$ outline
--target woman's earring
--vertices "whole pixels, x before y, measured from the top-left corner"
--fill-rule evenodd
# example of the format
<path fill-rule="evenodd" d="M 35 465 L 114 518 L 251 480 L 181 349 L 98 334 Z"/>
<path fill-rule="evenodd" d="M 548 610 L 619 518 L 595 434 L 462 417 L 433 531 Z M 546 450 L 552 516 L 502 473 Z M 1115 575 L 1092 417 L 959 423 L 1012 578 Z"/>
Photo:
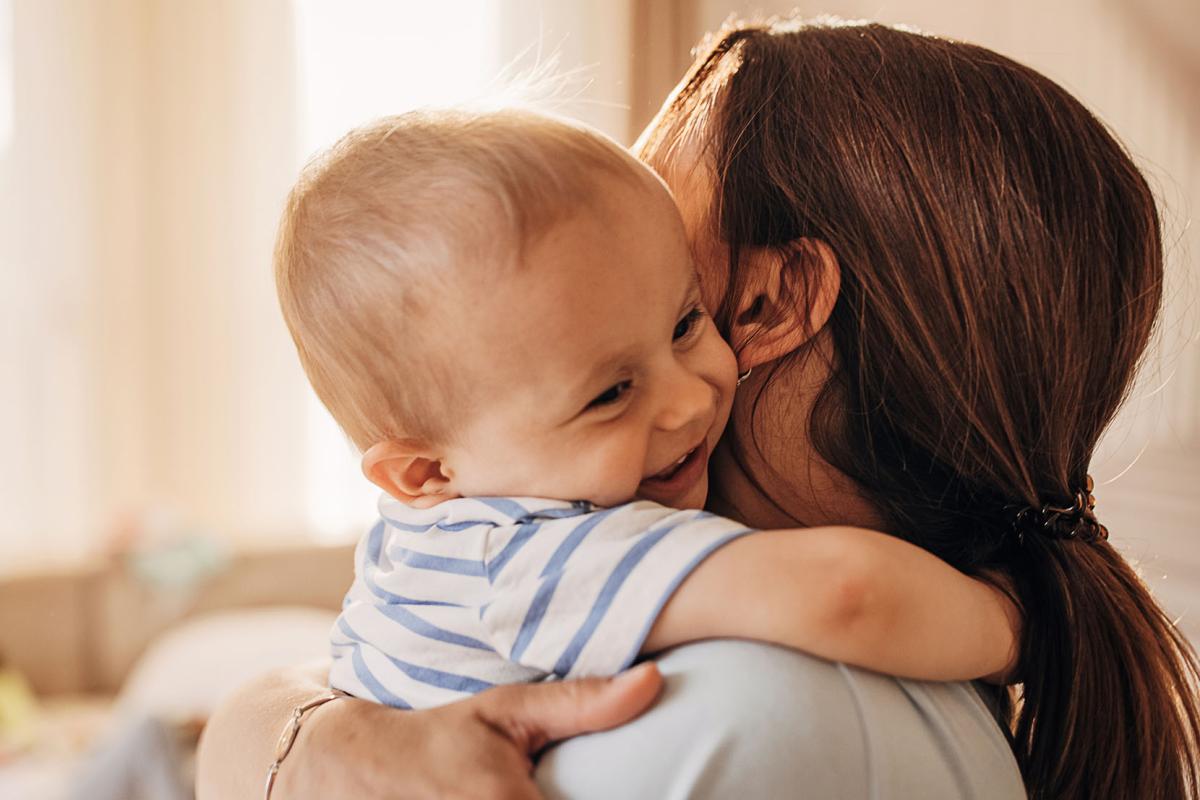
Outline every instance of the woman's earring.
<path fill-rule="evenodd" d="M 736 386 L 740 386 L 750 375 L 752 371 L 752 367 L 751 367 L 737 377 Z"/>

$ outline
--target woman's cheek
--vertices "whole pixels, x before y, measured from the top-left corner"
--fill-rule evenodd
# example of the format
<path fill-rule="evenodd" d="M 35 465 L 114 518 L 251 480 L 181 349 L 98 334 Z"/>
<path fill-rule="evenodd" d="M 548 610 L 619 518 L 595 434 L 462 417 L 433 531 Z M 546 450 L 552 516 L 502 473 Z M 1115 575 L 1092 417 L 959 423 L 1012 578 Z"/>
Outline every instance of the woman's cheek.
<path fill-rule="evenodd" d="M 712 320 L 707 320 L 702 346 L 705 360 L 708 365 L 706 372 L 710 376 L 710 382 L 717 387 L 723 399 L 728 400 L 735 388 L 738 374 L 738 368 L 735 354 L 716 329 Z"/>
<path fill-rule="evenodd" d="M 729 284 L 729 277 L 726 265 L 716 248 L 704 248 L 702 253 L 698 251 L 695 257 L 697 264 L 696 268 L 700 289 L 701 300 L 709 313 L 714 315 L 718 313 L 723 305 Z"/>
<path fill-rule="evenodd" d="M 730 285 L 729 248 L 705 233 L 700 233 L 690 241 L 690 248 L 692 252 L 702 301 L 709 313 L 714 315 L 718 313 L 724 303 Z"/>

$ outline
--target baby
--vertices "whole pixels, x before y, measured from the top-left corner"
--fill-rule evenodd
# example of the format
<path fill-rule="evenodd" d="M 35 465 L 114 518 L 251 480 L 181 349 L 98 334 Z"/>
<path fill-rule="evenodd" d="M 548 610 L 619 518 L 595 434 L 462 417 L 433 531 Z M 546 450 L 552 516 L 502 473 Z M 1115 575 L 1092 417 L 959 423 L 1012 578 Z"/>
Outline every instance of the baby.
<path fill-rule="evenodd" d="M 716 637 L 751 637 L 901 676 L 935 679 L 1003 678 L 1015 656 L 1014 616 L 998 590 L 959 573 L 924 551 L 884 534 L 841 527 L 761 532 L 705 512 L 708 459 L 726 424 L 737 379 L 736 360 L 704 310 L 680 217 L 664 183 L 612 141 L 583 127 L 522 111 L 424 113 L 403 114 L 352 132 L 306 170 L 290 197 L 277 244 L 276 277 L 283 311 L 312 387 L 362 453 L 364 474 L 385 491 L 378 521 L 356 548 L 356 576 L 333 632 L 332 687 L 404 709 L 441 705 L 501 683 L 617 673 L 642 655 L 688 641 Z"/>

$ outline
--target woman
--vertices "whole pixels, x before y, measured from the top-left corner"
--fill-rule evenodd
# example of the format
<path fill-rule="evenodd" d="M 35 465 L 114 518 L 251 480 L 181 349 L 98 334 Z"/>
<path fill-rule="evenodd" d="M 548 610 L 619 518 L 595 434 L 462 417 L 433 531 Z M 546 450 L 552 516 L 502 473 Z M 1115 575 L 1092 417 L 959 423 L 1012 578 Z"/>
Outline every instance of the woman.
<path fill-rule="evenodd" d="M 816 796 L 1015 796 L 1015 763 L 1031 797 L 1182 797 L 1198 792 L 1197 657 L 1112 546 L 1094 514 L 1086 474 L 1095 444 L 1128 390 L 1159 310 L 1162 268 L 1157 212 L 1144 179 L 1102 125 L 1057 85 L 988 50 L 876 26 L 779 24 L 730 28 L 702 55 L 640 143 L 640 154 L 669 181 L 683 210 L 707 302 L 751 377 L 740 390 L 724 445 L 713 457 L 714 509 L 760 528 L 848 522 L 893 532 L 1011 593 L 1024 615 L 1016 703 L 1005 693 L 991 692 L 992 709 L 1011 732 L 1009 760 L 990 756 L 1001 734 L 969 687 L 920 685 L 857 673 L 764 647 L 705 644 L 679 650 L 660 663 L 682 675 L 662 703 L 631 726 L 567 742 L 541 761 L 537 779 L 549 794 L 613 796 L 784 791 L 791 780 Z M 401 797 L 406 779 L 460 788 L 484 774 L 489 792 L 525 797 L 522 756 L 547 738 L 606 727 L 633 714 L 654 688 L 653 674 L 637 673 L 617 685 L 514 687 L 430 719 L 339 700 L 311 720 L 286 797 L 300 797 L 325 780 L 326 793 L 343 794 L 365 774 Z M 214 720 L 201 761 L 201 791 L 264 766 L 259 755 L 292 706 L 318 693 L 316 681 L 276 676 L 245 691 Z M 413 752 L 432 760 L 407 775 L 334 743 L 333 730 L 361 737 L 397 736 L 396 754 L 411 771 Z M 713 688 L 726 695 L 729 735 L 712 739 L 702 727 Z M 457 738 L 489 755 L 488 765 L 459 772 L 463 754 L 429 744 Z M 536 691 L 579 692 L 583 717 L 569 718 L 570 701 Z M 756 733 L 744 718 L 771 709 L 771 730 Z M 235 709 L 257 695 L 265 705 L 259 717 Z M 908 742 L 935 742 L 906 758 Z M 246 756 L 217 764 L 245 742 Z"/>

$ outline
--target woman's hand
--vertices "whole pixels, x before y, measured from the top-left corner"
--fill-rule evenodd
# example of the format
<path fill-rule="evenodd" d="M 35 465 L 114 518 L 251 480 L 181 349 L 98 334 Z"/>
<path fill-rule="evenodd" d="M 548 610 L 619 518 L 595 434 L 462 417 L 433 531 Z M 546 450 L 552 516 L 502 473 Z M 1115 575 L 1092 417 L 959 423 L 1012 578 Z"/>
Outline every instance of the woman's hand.
<path fill-rule="evenodd" d="M 661 688 L 661 677 L 653 664 L 645 664 L 614 678 L 499 687 L 464 701 L 425 711 L 405 712 L 357 699 L 336 700 L 319 707 L 307 716 L 294 747 L 280 769 L 272 800 L 303 800 L 336 797 L 389 798 L 459 797 L 540 798 L 531 776 L 532 756 L 548 743 L 582 733 L 607 729 L 627 722 L 649 706 Z M 205 730 L 198 757 L 197 800 L 260 799 L 273 747 L 294 705 L 325 691 L 325 667 L 269 674 L 242 688 L 218 709 Z"/>

